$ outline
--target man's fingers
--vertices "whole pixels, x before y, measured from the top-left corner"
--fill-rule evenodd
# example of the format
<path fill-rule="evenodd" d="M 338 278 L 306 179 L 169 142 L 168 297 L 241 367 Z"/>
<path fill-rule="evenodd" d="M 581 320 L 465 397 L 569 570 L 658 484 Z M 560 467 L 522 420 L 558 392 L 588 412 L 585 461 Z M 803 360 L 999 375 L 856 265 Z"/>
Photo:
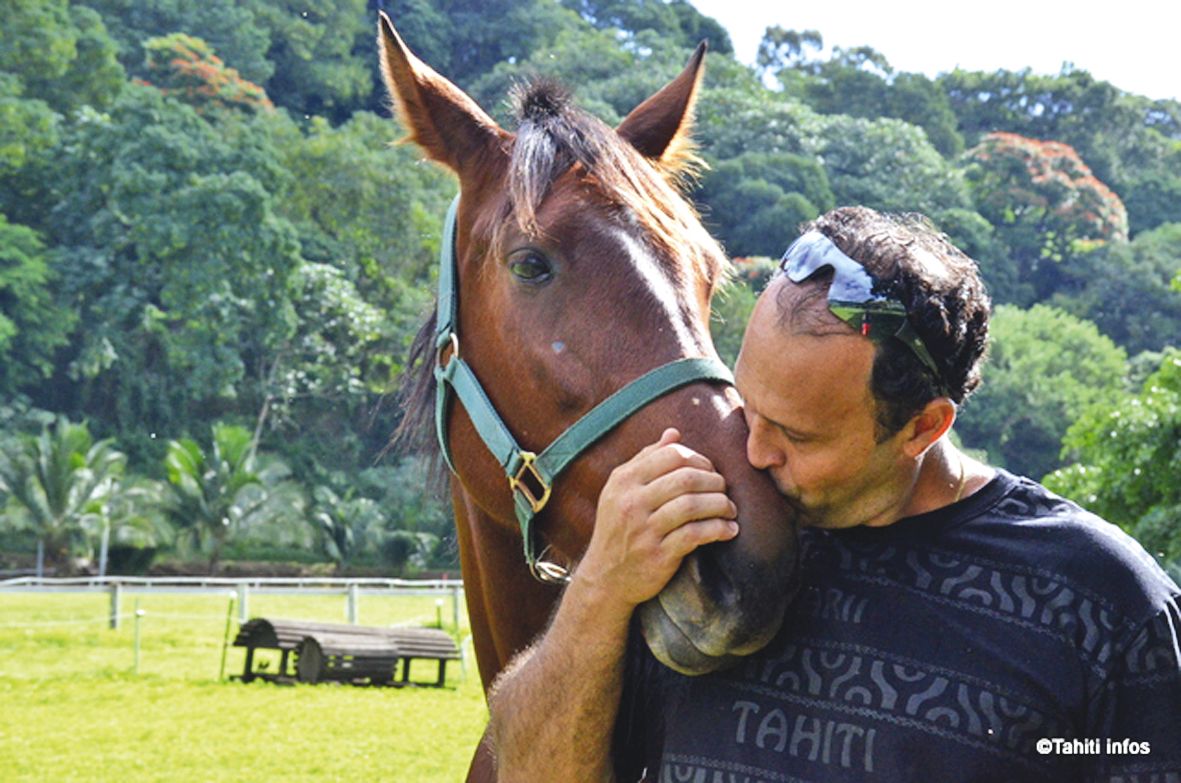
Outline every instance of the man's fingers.
<path fill-rule="evenodd" d="M 670 427 L 665 429 L 660 437 L 657 441 L 646 446 L 638 452 L 632 459 L 632 461 L 638 460 L 648 456 L 655 451 L 659 449 L 672 444 L 678 442 L 680 438 L 680 434 L 678 430 Z"/>
<path fill-rule="evenodd" d="M 714 471 L 712 462 L 703 455 L 678 443 L 654 444 L 627 463 L 623 468 L 629 475 L 631 480 L 637 484 L 644 485 L 654 481 L 664 475 L 680 468 L 689 467 L 704 471 Z"/>
<path fill-rule="evenodd" d="M 714 518 L 731 519 L 736 515 L 736 508 L 732 501 L 723 493 L 719 492 L 681 494 L 662 504 L 651 516 L 648 524 L 656 535 L 666 536 L 676 529 L 696 521 Z"/>
<path fill-rule="evenodd" d="M 738 535 L 739 525 L 731 519 L 711 518 L 686 524 L 676 528 L 665 537 L 662 543 L 662 550 L 666 556 L 675 557 L 678 561 L 699 547 L 709 543 L 729 540 Z"/>
<path fill-rule="evenodd" d="M 724 477 L 714 471 L 694 466 L 681 466 L 656 477 L 642 488 L 644 503 L 654 510 L 674 499 L 683 495 L 706 493 L 725 493 L 726 485 Z"/>

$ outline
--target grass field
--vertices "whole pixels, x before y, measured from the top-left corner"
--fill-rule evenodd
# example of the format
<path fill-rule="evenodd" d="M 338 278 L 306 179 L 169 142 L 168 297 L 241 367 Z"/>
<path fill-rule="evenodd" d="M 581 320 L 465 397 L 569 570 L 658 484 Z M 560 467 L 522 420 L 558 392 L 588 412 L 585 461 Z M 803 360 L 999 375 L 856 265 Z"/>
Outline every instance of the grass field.
<path fill-rule="evenodd" d="M 123 595 L 123 614 L 142 609 L 139 674 L 134 673 L 134 619 L 126 617 L 117 631 L 107 628 L 108 597 L 104 594 L 0 593 L 0 781 L 19 781 L 377 781 L 424 783 L 461 780 L 488 716 L 469 643 L 464 645 L 465 667 L 450 664 L 446 688 L 370 688 L 331 684 L 283 686 L 218 681 L 229 596 Z M 253 595 L 250 615 L 344 622 L 344 597 Z M 362 596 L 359 622 L 370 625 L 434 623 L 436 598 Z M 412 679 L 429 682 L 438 674 L 434 662 L 418 662 L 412 670 Z M 244 652 L 230 647 L 226 674 L 241 673 Z"/>

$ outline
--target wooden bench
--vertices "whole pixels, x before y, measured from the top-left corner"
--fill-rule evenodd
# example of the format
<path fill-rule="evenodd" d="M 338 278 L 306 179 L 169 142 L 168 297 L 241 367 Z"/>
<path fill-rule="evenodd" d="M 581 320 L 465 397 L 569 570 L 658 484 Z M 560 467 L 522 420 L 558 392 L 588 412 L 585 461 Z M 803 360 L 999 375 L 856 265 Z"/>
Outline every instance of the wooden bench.
<path fill-rule="evenodd" d="M 444 686 L 447 661 L 461 659 L 461 654 L 454 640 L 442 630 L 417 628 L 385 628 L 276 619 L 255 618 L 241 626 L 233 644 L 247 649 L 242 679 L 245 683 L 257 678 L 275 682 L 306 682 L 336 681 L 382 685 L 417 685 L 409 680 L 411 661 L 415 659 L 437 659 L 439 666 L 436 687 Z M 258 649 L 278 649 L 281 655 L 277 671 L 255 670 L 253 653 Z M 395 673 L 399 660 L 402 664 L 401 682 L 395 682 Z"/>

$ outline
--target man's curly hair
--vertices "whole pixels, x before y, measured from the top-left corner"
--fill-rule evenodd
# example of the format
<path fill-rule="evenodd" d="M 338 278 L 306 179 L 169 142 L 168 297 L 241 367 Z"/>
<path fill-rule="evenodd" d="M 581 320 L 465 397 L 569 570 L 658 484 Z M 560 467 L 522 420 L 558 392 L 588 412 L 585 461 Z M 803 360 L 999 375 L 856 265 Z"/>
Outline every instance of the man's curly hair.
<path fill-rule="evenodd" d="M 926 217 L 915 213 L 889 214 L 862 207 L 842 207 L 826 213 L 800 229 L 820 231 L 848 256 L 862 265 L 880 283 L 874 289 L 903 303 L 910 322 L 934 359 L 942 378 L 937 380 L 906 345 L 895 338 L 878 342 L 871 376 L 871 391 L 875 399 L 879 440 L 895 434 L 930 401 L 945 392 L 958 406 L 980 385 L 980 366 L 987 347 L 991 303 L 975 262 L 951 243 Z M 826 305 L 831 273 L 814 277 L 805 283 L 816 286 L 804 302 Z M 799 322 L 799 313 L 790 315 L 794 324 Z M 832 333 L 831 325 L 822 331 Z"/>

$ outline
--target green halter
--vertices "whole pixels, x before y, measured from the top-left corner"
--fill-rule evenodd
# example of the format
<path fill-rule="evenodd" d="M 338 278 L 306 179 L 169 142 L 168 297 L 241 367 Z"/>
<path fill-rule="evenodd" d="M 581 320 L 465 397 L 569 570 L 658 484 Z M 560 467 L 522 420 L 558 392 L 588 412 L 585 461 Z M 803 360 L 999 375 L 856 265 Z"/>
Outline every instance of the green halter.
<path fill-rule="evenodd" d="M 676 360 L 648 372 L 606 398 L 566 430 L 539 454 L 521 448 L 491 403 L 469 364 L 460 357 L 457 323 L 458 304 L 457 259 L 455 248 L 456 216 L 459 200 L 458 195 L 450 206 L 445 221 L 440 260 L 436 332 L 436 429 L 441 451 L 451 471 L 455 471 L 447 434 L 448 388 L 459 398 L 482 440 L 506 473 L 523 539 L 525 559 L 533 575 L 541 581 L 566 581 L 564 570 L 550 563 L 540 561 L 535 548 L 532 521 L 548 502 L 554 480 L 582 452 L 639 409 L 675 389 L 700 380 L 733 384 L 732 372 L 716 358 L 692 358 Z M 443 362 L 443 353 L 450 347 L 450 355 Z"/>

